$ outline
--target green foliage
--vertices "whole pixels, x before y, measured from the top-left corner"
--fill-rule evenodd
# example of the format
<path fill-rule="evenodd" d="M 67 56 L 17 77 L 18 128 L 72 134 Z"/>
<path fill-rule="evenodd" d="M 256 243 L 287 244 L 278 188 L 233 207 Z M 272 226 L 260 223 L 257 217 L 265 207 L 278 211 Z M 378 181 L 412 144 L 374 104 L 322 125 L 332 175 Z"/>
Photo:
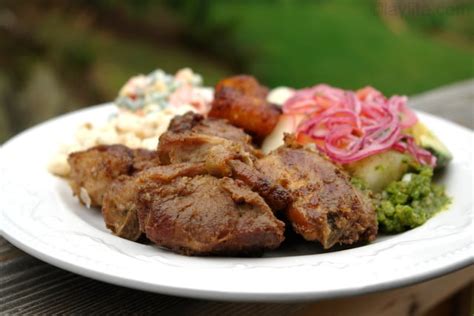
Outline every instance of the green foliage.
<path fill-rule="evenodd" d="M 386 93 L 413 94 L 451 82 L 467 78 L 473 75 L 471 52 L 449 45 L 409 28 L 397 33 L 390 30 L 378 15 L 375 6 L 360 6 L 356 1 L 321 2 L 298 1 L 294 2 L 275 2 L 271 6 L 258 2 L 217 2 L 213 11 L 217 20 L 237 19 L 236 35 L 239 42 L 237 45 L 250 46 L 256 53 L 248 67 L 249 72 L 254 73 L 266 83 L 273 86 L 282 84 L 301 87 L 323 82 L 346 88 L 357 88 L 367 85 L 373 85 Z"/>
<path fill-rule="evenodd" d="M 0 114 L 8 116 L 2 130 L 4 139 L 37 121 L 33 117 L 43 118 L 47 115 L 53 116 L 80 107 L 112 100 L 120 87 L 129 77 L 139 73 L 147 73 L 158 67 L 171 73 L 187 65 L 204 76 L 205 84 L 213 85 L 222 77 L 235 73 L 250 73 L 269 86 L 286 85 L 301 87 L 323 82 L 346 88 L 357 88 L 371 84 L 387 94 L 413 94 L 473 76 L 472 53 L 474 49 L 474 4 L 466 4 L 459 10 L 416 15 L 403 15 L 399 18 L 404 27 L 395 31 L 386 20 L 388 16 L 380 16 L 375 1 L 341 0 L 260 1 L 158 0 L 123 1 L 119 0 L 81 0 L 66 2 L 52 1 L 47 5 L 37 2 L 4 0 L 6 14 L 0 16 L 0 73 L 3 87 L 14 87 L 14 89 L 0 89 Z M 61 98 L 42 99 L 41 107 L 50 107 L 41 115 L 34 114 L 38 104 L 32 100 L 41 99 L 35 95 L 41 89 L 42 75 L 38 72 L 46 72 L 55 91 Z"/>

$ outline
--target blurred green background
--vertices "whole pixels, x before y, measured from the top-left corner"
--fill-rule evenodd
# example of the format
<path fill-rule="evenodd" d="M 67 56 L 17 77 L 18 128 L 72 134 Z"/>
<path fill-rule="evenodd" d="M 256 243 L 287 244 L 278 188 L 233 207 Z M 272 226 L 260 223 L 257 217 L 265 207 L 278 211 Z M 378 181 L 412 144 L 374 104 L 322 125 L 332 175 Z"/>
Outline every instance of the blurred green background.
<path fill-rule="evenodd" d="M 411 95 L 443 85 L 474 77 L 474 1 L 452 0 L 407 0 L 221 1 L 119 1 L 115 0 L 35 1 L 0 0 L 0 143 L 22 130 L 46 119 L 81 107 L 113 100 L 122 84 L 131 76 L 158 68 L 171 72 L 187 65 L 202 74 L 206 84 L 213 85 L 222 77 L 237 73 L 251 73 L 268 86 L 284 85 L 302 87 L 321 82 L 354 89 L 370 84 L 389 94 L 402 94 Z"/>

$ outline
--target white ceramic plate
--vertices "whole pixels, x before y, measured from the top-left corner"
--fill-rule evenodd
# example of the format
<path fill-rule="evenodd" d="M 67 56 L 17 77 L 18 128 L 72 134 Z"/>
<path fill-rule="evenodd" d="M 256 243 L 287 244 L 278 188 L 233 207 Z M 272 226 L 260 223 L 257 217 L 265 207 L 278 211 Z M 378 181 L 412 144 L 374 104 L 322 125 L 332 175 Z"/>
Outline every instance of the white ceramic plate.
<path fill-rule="evenodd" d="M 419 113 L 420 117 L 448 146 L 455 158 L 439 181 L 444 184 L 454 200 L 450 208 L 436 216 L 421 227 L 393 236 L 381 236 L 374 243 L 360 247 L 323 253 L 317 244 L 303 242 L 290 244 L 277 251 L 267 253 L 261 258 L 185 257 L 153 246 L 136 243 L 113 236 L 105 227 L 99 211 L 82 207 L 72 195 L 66 182 L 49 174 L 46 168 L 48 160 L 61 143 L 70 141 L 77 126 L 85 121 L 104 121 L 113 110 L 112 105 L 104 105 L 69 114 L 39 125 L 15 137 L 4 145 L 1 151 L 1 226 L 3 236 L 21 249 L 49 263 L 82 275 L 123 286 L 168 294 L 212 299 L 260 301 L 283 301 L 316 299 L 359 294 L 406 285 L 444 274 L 472 263 L 473 255 L 472 147 L 473 133 L 466 129 L 430 115 Z"/>

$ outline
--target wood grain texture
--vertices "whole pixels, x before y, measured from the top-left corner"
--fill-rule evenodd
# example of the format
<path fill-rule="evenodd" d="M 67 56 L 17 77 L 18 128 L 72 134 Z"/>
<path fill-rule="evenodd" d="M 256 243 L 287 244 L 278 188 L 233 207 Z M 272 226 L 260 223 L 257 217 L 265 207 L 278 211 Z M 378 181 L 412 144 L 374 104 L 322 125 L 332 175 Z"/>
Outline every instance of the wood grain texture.
<path fill-rule="evenodd" d="M 474 130 L 474 79 L 472 79 L 446 86 L 414 96 L 409 98 L 409 106 L 425 112 L 434 114 L 445 119 L 447 119 Z"/>
<path fill-rule="evenodd" d="M 335 316 L 342 315 L 361 316 L 382 315 L 387 316 L 410 315 L 424 315 L 437 304 L 447 298 L 454 293 L 472 284 L 474 277 L 474 266 L 469 267 L 439 278 L 412 286 L 384 292 L 365 295 L 357 297 L 333 300 L 321 302 L 307 307 L 297 315 L 299 316 L 322 315 L 331 315 Z M 459 306 L 450 306 L 446 315 L 469 315 L 468 310 Z"/>
<path fill-rule="evenodd" d="M 409 287 L 362 296 L 322 301 L 316 303 L 282 304 L 254 303 L 228 303 L 182 298 L 139 291 L 108 284 L 73 274 L 47 264 L 20 251 L 0 237 L 0 315 L 157 315 L 295 315 L 300 316 L 321 315 L 422 315 L 435 305 L 455 292 L 473 283 L 474 265 L 446 276 Z M 464 315 L 469 309 L 469 296 L 461 302 L 454 303 L 463 305 L 458 308 L 451 306 L 445 307 L 446 313 L 438 315 Z M 458 314 L 452 311 L 465 311 Z"/>
<path fill-rule="evenodd" d="M 312 304 L 286 304 L 230 303 L 190 299 L 150 293 L 121 287 L 97 281 L 70 273 L 47 264 L 24 253 L 0 237 L 0 315 L 184 315 L 301 315 L 424 315 L 468 315 L 473 313 L 472 293 L 474 270 L 473 266 L 437 279 L 404 288 L 356 297 L 322 301 Z M 411 99 L 410 105 L 418 109 L 436 114 L 459 123 L 469 128 L 474 128 L 473 118 L 474 100 L 474 79 L 422 94 Z M 438 309 L 433 310 L 434 306 L 445 300 Z M 457 292 L 461 293 L 456 296 L 451 296 Z"/>
<path fill-rule="evenodd" d="M 203 315 L 247 315 L 258 313 L 265 315 L 287 315 L 303 309 L 303 305 L 299 304 L 228 303 L 182 298 L 139 291 L 113 285 L 86 278 L 57 268 L 32 257 L 14 247 L 0 236 L 0 315 L 101 315 Z"/>

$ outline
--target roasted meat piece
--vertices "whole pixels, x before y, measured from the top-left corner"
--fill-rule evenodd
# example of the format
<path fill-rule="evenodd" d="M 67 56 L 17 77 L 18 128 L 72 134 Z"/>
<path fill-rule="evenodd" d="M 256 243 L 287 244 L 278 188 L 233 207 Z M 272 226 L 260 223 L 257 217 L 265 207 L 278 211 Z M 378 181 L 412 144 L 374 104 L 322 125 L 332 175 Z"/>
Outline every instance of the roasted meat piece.
<path fill-rule="evenodd" d="M 252 190 L 260 194 L 274 211 L 278 211 L 286 209 L 292 201 L 292 198 L 289 192 L 275 181 L 265 175 L 255 168 L 238 160 L 229 160 L 228 164 L 232 172 L 232 177 L 245 183 Z"/>
<path fill-rule="evenodd" d="M 168 132 L 178 133 L 189 132 L 193 132 L 206 135 L 219 137 L 251 146 L 252 138 L 242 130 L 242 129 L 231 125 L 227 120 L 223 119 L 207 118 L 206 120 L 202 115 L 192 112 L 188 112 L 183 115 L 177 116 L 172 119 L 168 128 Z"/>
<path fill-rule="evenodd" d="M 149 150 L 140 148 L 138 149 L 131 149 L 133 157 L 133 162 L 132 169 L 130 174 L 134 174 L 141 171 L 157 166 L 161 164 L 159 158 L 158 154 L 156 150 Z"/>
<path fill-rule="evenodd" d="M 215 119 L 206 119 L 201 115 L 189 112 L 181 116 L 176 116 L 171 122 L 167 131 L 160 136 L 157 151 L 162 164 L 170 164 L 186 162 L 201 162 L 206 163 L 209 173 L 216 176 L 231 176 L 231 170 L 227 163 L 230 160 L 239 159 L 250 163 L 252 159 L 256 159 L 254 155 L 260 155 L 258 151 L 251 145 L 251 137 L 240 129 L 228 124 L 225 120 Z"/>
<path fill-rule="evenodd" d="M 132 176 L 120 176 L 112 182 L 110 186 L 104 195 L 102 209 L 102 213 L 106 227 L 112 231 L 117 236 L 134 241 L 138 239 L 142 234 L 139 227 L 137 215 L 136 213 L 135 202 L 137 187 L 135 180 L 136 178 Z"/>
<path fill-rule="evenodd" d="M 221 81 L 216 85 L 211 111 L 209 113 L 209 117 L 224 118 L 234 125 L 242 128 L 255 137 L 257 142 L 261 141 L 269 134 L 270 134 L 277 123 L 280 115 L 280 110 L 274 105 L 267 102 L 266 97 L 268 93 L 268 89 L 260 85 L 256 79 L 251 76 L 241 75 L 228 78 Z"/>
<path fill-rule="evenodd" d="M 169 164 L 185 162 L 194 162 L 205 163 L 209 174 L 219 177 L 229 176 L 244 182 L 254 191 L 261 195 L 273 210 L 280 210 L 286 207 L 291 200 L 290 193 L 253 167 L 254 161 L 261 156 L 260 152 L 251 146 L 249 141 L 250 137 L 241 130 L 230 125 L 225 120 L 205 119 L 198 115 L 189 113 L 180 117 L 176 117 L 170 125 L 169 130 L 160 137 L 158 148 L 159 157 L 163 164 Z"/>
<path fill-rule="evenodd" d="M 155 183 L 168 183 L 174 179 L 181 176 L 193 176 L 207 173 L 204 164 L 194 164 L 185 163 L 165 166 L 160 166 L 149 168 L 132 176 L 120 176 L 112 182 L 103 199 L 102 214 L 107 227 L 116 235 L 131 240 L 136 240 L 141 236 L 141 232 L 139 228 L 136 210 L 136 199 L 139 186 L 142 182 L 151 181 Z"/>
<path fill-rule="evenodd" d="M 208 160 L 212 163 L 213 159 L 207 158 L 209 150 L 214 147 L 209 155 L 209 158 L 213 152 L 218 155 L 216 164 L 220 164 L 223 160 L 232 158 L 248 160 L 263 155 L 251 144 L 252 138 L 241 129 L 231 125 L 226 120 L 220 119 L 206 119 L 201 115 L 189 112 L 183 115 L 175 117 L 170 123 L 168 130 L 160 136 L 158 148 L 158 154 L 162 163 L 167 164 L 188 161 L 203 161 Z"/>
<path fill-rule="evenodd" d="M 312 241 L 318 241 L 327 249 L 336 244 L 352 244 L 359 241 L 370 241 L 376 238 L 377 230 L 377 221 L 374 209 L 362 193 L 351 185 L 349 177 L 339 168 L 317 153 L 297 145 L 293 140 L 287 137 L 286 144 L 257 162 L 256 168 L 291 192 L 293 202 L 287 210 L 286 214 L 295 231 L 306 239 Z"/>
<path fill-rule="evenodd" d="M 160 160 L 163 164 L 169 164 L 185 162 L 206 162 L 210 174 L 225 176 L 230 175 L 230 169 L 227 164 L 227 161 L 237 159 L 249 162 L 255 157 L 245 149 L 241 143 L 232 141 L 219 137 L 193 133 L 171 133 L 167 132 L 161 135 L 158 148 L 158 153 Z"/>
<path fill-rule="evenodd" d="M 138 171 L 145 169 L 151 166 L 159 164 L 158 156 L 156 152 L 142 149 L 133 150 L 122 145 L 100 145 L 87 150 L 71 153 L 68 158 L 68 162 L 71 168 L 69 182 L 74 194 L 78 196 L 79 200 L 83 203 L 89 206 L 101 206 L 105 192 L 112 182 L 120 176 L 127 175 L 131 175 Z"/>
<path fill-rule="evenodd" d="M 243 183 L 229 178 L 218 178 L 208 175 L 191 177 L 179 177 L 167 184 L 161 183 L 153 180 L 147 181 L 142 178 L 137 201 L 137 207 L 141 228 L 149 239 L 159 245 L 180 253 L 191 255 L 233 255 L 254 254 L 264 250 L 277 248 L 284 239 L 284 223 L 277 219 L 263 199 L 257 194 L 253 192 Z"/>

